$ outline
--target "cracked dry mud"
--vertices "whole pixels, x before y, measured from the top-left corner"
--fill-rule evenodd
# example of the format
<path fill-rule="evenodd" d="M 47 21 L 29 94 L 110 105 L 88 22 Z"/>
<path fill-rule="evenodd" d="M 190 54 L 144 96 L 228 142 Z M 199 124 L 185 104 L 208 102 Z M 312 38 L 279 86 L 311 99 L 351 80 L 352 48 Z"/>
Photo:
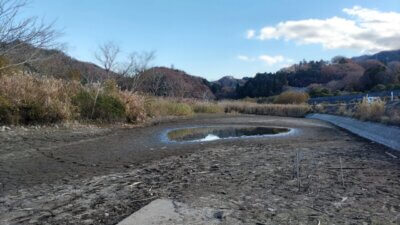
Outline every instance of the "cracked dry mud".
<path fill-rule="evenodd" d="M 22 133 L 8 131 L 0 133 L 0 224 L 115 224 L 155 199 L 166 198 L 181 202 L 193 208 L 216 210 L 210 214 L 224 224 L 400 224 L 400 161 L 390 156 L 384 152 L 399 156 L 398 153 L 350 134 L 326 123 L 316 120 L 260 116 L 224 115 L 220 116 L 204 116 L 142 128 L 126 129 L 99 129 L 57 130 L 45 129 Z M 298 131 L 294 135 L 269 138 L 220 140 L 212 142 L 183 144 L 162 142 L 159 137 L 165 129 L 197 125 L 235 125 L 280 126 L 294 128 Z M 300 189 L 296 173 L 296 157 L 299 153 Z"/>

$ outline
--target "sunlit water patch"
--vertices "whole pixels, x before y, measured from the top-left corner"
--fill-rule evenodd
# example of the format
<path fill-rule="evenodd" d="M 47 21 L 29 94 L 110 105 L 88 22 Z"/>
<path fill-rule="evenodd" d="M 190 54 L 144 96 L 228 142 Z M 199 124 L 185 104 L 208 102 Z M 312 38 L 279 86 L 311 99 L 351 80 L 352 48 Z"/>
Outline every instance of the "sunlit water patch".
<path fill-rule="evenodd" d="M 173 130 L 167 133 L 167 137 L 169 141 L 182 142 L 199 142 L 212 141 L 220 139 L 234 138 L 249 137 L 258 137 L 275 135 L 282 134 L 290 132 L 290 129 L 286 128 L 270 127 L 197 127 L 195 128 L 185 128 Z"/>

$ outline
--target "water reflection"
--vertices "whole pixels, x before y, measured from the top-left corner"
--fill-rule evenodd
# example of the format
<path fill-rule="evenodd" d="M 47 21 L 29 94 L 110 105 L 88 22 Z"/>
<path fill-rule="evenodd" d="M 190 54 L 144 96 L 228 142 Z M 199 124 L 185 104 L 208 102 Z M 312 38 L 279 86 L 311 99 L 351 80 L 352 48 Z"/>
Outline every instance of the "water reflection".
<path fill-rule="evenodd" d="M 186 128 L 170 131 L 167 135 L 169 140 L 174 141 L 182 142 L 189 141 L 210 141 L 227 138 L 238 137 L 244 137 L 266 135 L 272 135 L 289 132 L 290 130 L 286 128 L 266 127 L 227 127 L 223 128 L 211 127 L 200 127 L 198 128 Z"/>

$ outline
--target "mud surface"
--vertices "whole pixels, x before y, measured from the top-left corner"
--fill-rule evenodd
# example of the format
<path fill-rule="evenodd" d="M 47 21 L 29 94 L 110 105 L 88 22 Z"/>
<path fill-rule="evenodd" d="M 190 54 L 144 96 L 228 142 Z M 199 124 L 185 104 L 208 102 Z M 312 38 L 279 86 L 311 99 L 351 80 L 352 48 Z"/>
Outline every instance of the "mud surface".
<path fill-rule="evenodd" d="M 212 208 L 218 210 L 214 215 L 225 224 L 268 224 L 400 224 L 400 162 L 398 153 L 350 134 L 326 123 L 315 120 L 258 116 L 204 116 L 172 123 L 165 123 L 150 127 L 130 129 L 42 129 L 24 132 L 12 130 L 0 133 L 0 224 L 115 224 L 158 197 L 174 199 L 195 208 Z M 295 132 L 290 135 L 269 138 L 220 140 L 212 142 L 179 144 L 160 141 L 165 131 L 172 128 L 197 126 L 200 125 L 218 126 L 237 125 L 272 126 L 295 128 Z"/>

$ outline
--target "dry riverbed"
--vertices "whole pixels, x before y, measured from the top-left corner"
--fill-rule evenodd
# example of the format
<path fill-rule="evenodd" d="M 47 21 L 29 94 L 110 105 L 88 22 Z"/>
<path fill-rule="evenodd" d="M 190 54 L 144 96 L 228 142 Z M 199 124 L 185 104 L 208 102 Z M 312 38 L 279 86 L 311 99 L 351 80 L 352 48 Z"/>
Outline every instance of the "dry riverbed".
<path fill-rule="evenodd" d="M 67 128 L 13 129 L 0 132 L 0 224 L 115 224 L 155 199 L 168 198 L 184 203 L 193 208 L 212 210 L 212 215 L 222 224 L 400 224 L 400 162 L 398 153 L 355 136 L 324 122 L 316 120 L 261 116 L 225 115 L 221 116 L 203 116 L 141 128 L 101 128 L 91 127 Z M 277 126 L 295 128 L 295 132 L 288 136 L 225 140 L 203 143 L 178 144 L 161 141 L 163 132 L 171 128 L 197 126 L 211 125 L 215 126 L 238 125 Z"/>

